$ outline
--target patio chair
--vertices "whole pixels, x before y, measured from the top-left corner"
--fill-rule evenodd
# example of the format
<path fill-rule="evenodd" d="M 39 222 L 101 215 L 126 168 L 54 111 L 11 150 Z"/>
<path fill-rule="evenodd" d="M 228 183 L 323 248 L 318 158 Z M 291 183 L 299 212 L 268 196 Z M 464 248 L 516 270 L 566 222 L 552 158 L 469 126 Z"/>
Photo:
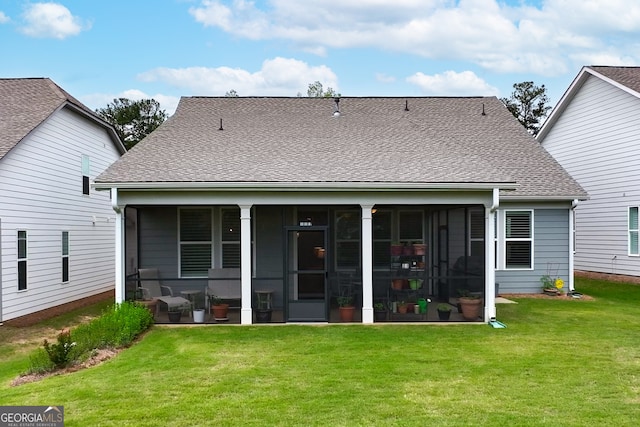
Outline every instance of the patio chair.
<path fill-rule="evenodd" d="M 166 304 L 169 312 L 173 309 L 184 310 L 191 310 L 191 303 L 188 299 L 178 296 L 174 296 L 171 287 L 161 284 L 158 268 L 144 268 L 142 269 L 138 269 L 138 277 L 140 281 L 140 287 L 144 299 L 152 299 L 154 298 Z M 158 312 L 158 306 L 155 311 Z"/>

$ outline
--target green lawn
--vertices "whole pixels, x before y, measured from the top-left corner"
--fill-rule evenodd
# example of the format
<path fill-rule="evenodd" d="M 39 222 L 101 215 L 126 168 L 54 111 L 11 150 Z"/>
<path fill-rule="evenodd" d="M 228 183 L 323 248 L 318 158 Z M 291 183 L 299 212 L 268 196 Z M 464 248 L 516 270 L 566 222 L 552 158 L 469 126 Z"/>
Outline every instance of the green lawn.
<path fill-rule="evenodd" d="M 518 305 L 498 305 L 498 319 L 509 327 L 497 330 L 485 325 L 277 326 L 250 326 L 156 327 L 137 344 L 99 367 L 10 388 L 9 381 L 27 366 L 23 344 L 19 350 L 0 328 L 0 405 L 64 405 L 66 426 L 207 426 L 211 425 L 236 426 L 468 426 L 637 426 L 640 419 L 640 286 L 595 281 L 577 280 L 577 290 L 597 298 L 593 301 L 520 299 Z"/>

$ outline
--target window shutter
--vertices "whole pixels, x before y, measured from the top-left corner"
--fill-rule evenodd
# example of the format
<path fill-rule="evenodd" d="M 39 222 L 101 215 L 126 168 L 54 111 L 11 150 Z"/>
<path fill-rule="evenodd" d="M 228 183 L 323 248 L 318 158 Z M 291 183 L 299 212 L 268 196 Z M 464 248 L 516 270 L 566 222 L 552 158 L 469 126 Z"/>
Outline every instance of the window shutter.
<path fill-rule="evenodd" d="M 629 218 L 628 222 L 629 236 L 629 255 L 639 255 L 639 245 L 638 214 L 638 207 L 630 207 L 628 213 Z"/>

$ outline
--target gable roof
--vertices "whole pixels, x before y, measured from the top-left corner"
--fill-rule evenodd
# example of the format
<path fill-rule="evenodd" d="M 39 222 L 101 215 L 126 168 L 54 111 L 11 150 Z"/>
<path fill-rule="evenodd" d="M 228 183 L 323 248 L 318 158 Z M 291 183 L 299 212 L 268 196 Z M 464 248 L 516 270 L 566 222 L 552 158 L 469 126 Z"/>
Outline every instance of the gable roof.
<path fill-rule="evenodd" d="M 297 188 L 311 187 L 406 188 L 507 188 L 510 195 L 520 197 L 569 199 L 586 197 L 586 193 L 566 172 L 527 132 L 496 97 L 451 98 L 431 97 L 409 98 L 375 97 L 342 97 L 339 102 L 340 116 L 335 118 L 336 103 L 332 98 L 218 97 L 183 97 L 174 115 L 107 169 L 95 182 L 102 187 L 139 188 L 212 188 L 246 184 L 274 188 L 288 185 Z"/>
<path fill-rule="evenodd" d="M 124 147 L 119 139 L 112 126 L 103 120 L 98 115 L 58 86 L 51 80 L 47 78 L 0 78 L 0 160 L 32 131 L 59 109 L 68 107 L 106 128 L 121 154 L 125 152 Z"/>
<path fill-rule="evenodd" d="M 589 77 L 596 77 L 640 99 L 640 67 L 626 66 L 584 66 L 573 81 L 542 126 L 536 138 L 542 142 L 559 117 L 566 108 Z"/>

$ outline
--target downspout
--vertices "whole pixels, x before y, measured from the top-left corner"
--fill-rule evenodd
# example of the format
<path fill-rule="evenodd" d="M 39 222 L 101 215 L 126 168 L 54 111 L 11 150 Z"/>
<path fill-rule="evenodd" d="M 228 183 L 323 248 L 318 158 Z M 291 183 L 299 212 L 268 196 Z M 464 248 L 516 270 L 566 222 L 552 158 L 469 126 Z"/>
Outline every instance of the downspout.
<path fill-rule="evenodd" d="M 575 290 L 574 267 L 575 241 L 575 210 L 579 203 L 578 199 L 574 199 L 571 204 L 571 207 L 569 213 L 569 265 L 568 277 L 569 285 L 569 291 L 572 292 Z"/>
<path fill-rule="evenodd" d="M 112 207 L 116 214 L 115 231 L 115 302 L 120 303 L 124 301 L 125 295 L 124 264 L 124 243 L 123 234 L 124 230 L 122 209 L 118 205 L 118 195 L 117 188 L 111 188 L 111 195 Z"/>
<path fill-rule="evenodd" d="M 495 213 L 499 207 L 499 188 L 493 188 L 492 203 L 486 216 L 485 253 L 488 256 L 485 256 L 485 307 L 484 320 L 487 322 L 496 321 L 495 289 L 495 246 L 493 241 L 493 237 L 495 233 L 495 223 L 494 219 Z"/>

